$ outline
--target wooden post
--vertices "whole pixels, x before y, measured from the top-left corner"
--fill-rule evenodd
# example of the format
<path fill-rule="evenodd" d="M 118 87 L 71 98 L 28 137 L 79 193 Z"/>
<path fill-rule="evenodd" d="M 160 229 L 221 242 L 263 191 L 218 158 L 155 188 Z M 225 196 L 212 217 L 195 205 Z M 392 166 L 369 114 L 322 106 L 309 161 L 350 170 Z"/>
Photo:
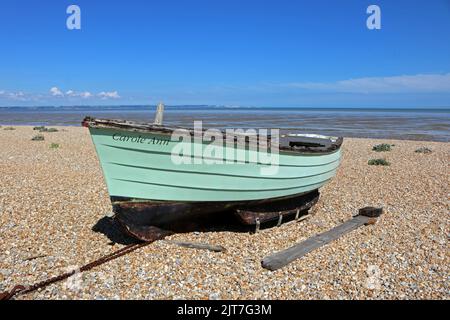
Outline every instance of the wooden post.
<path fill-rule="evenodd" d="M 164 107 L 163 103 L 159 103 L 157 107 L 154 123 L 156 125 L 162 125 L 163 121 L 163 117 Z"/>

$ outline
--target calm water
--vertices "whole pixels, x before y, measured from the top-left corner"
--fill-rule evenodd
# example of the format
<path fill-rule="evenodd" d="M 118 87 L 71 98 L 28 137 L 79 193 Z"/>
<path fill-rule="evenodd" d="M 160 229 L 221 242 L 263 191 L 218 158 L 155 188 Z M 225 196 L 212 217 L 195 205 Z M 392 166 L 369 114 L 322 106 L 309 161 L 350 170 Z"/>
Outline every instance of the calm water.
<path fill-rule="evenodd" d="M 352 137 L 385 138 L 442 141 L 448 142 L 450 137 L 450 109 L 336 109 L 296 108 L 258 108 L 202 106 L 168 106 L 165 111 L 164 118 L 164 123 L 168 125 L 184 126 L 193 127 L 193 120 L 202 120 L 204 127 L 263 128 L 295 128 L 303 132 Z M 0 125 L 54 125 L 79 126 L 83 118 L 87 115 L 104 118 L 134 120 L 144 122 L 153 122 L 155 106 L 129 106 L 127 107 L 72 107 L 0 108 Z"/>

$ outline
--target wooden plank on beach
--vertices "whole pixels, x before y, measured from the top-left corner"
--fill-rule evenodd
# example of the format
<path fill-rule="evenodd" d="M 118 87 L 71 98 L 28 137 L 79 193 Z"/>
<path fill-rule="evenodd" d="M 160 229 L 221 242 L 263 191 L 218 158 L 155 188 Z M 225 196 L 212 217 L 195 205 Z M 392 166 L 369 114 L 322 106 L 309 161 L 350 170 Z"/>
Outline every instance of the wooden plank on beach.
<path fill-rule="evenodd" d="M 223 252 L 227 250 L 222 246 L 218 245 L 213 245 L 202 243 L 196 243 L 192 242 L 180 241 L 162 240 L 163 242 L 171 244 L 174 244 L 178 246 L 189 248 L 204 250 L 207 250 L 215 252 Z"/>
<path fill-rule="evenodd" d="M 318 248 L 337 239 L 341 236 L 358 228 L 366 224 L 372 223 L 374 218 L 362 215 L 357 215 L 351 219 L 332 229 L 323 233 L 312 237 L 300 243 L 289 248 L 264 258 L 261 265 L 265 268 L 273 271 L 283 267 L 297 259 Z"/>

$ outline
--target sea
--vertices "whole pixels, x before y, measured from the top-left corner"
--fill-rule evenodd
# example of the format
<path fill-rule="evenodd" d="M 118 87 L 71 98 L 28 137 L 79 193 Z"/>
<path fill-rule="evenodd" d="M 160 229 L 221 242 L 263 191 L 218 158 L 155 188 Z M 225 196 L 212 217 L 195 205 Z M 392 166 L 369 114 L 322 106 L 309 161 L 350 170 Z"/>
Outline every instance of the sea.
<path fill-rule="evenodd" d="M 196 106 L 166 106 L 164 114 L 164 124 L 170 126 L 193 127 L 195 121 L 202 121 L 205 128 L 267 128 L 294 129 L 301 132 L 335 136 L 388 139 L 399 139 L 449 142 L 450 134 L 450 108 L 429 108 L 399 109 L 377 108 L 313 108 L 239 107 L 198 105 Z M 109 119 L 124 119 L 142 122 L 153 122 L 156 106 L 64 106 L 62 107 L 0 107 L 0 126 L 11 125 L 80 126 L 84 116 L 90 116 Z"/>

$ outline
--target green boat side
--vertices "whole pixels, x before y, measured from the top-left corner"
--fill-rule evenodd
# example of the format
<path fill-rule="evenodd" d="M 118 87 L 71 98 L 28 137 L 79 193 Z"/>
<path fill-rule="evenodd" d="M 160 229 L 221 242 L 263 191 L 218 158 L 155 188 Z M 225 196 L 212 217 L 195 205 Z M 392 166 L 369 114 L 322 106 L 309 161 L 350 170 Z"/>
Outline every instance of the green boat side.
<path fill-rule="evenodd" d="M 180 146 L 180 141 L 173 138 L 172 134 L 176 128 L 126 122 L 86 118 L 83 124 L 88 127 L 101 165 L 110 196 L 114 198 L 141 200 L 183 202 L 210 202 L 249 201 L 285 197 L 306 193 L 318 189 L 334 177 L 340 163 L 342 138 L 331 140 L 328 144 L 323 144 L 323 139 L 310 139 L 304 143 L 295 138 L 280 145 L 278 158 L 275 164 L 269 160 L 274 159 L 271 153 L 263 154 L 244 145 L 231 147 L 223 145 L 220 153 L 217 148 L 207 153 L 208 143 L 192 141 L 183 150 L 183 157 L 173 151 Z"/>

